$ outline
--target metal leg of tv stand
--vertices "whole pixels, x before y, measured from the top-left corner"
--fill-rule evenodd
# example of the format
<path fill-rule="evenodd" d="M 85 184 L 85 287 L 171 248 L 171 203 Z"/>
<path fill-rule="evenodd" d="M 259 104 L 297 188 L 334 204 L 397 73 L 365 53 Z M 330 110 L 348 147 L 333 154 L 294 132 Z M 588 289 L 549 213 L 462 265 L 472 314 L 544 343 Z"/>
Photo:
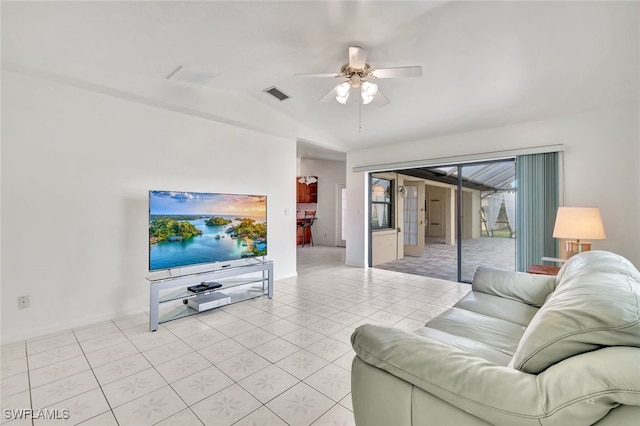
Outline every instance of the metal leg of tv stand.
<path fill-rule="evenodd" d="M 154 286 L 151 286 L 150 295 L 149 325 L 150 331 L 154 332 L 158 329 L 159 323 L 159 290 L 154 288 Z"/>
<path fill-rule="evenodd" d="M 273 295 L 273 269 L 272 264 L 268 264 L 268 269 L 262 271 L 263 279 L 263 292 L 264 294 L 264 290 L 265 280 L 267 283 L 267 294 L 269 299 L 272 299 Z M 266 279 L 265 275 L 267 275 Z"/>

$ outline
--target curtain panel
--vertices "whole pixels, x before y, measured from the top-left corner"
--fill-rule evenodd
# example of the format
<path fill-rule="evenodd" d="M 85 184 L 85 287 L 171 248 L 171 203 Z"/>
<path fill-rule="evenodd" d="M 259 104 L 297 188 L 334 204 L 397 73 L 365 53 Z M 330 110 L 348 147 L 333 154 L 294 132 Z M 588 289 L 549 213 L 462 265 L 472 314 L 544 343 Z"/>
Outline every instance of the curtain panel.
<path fill-rule="evenodd" d="M 496 193 L 486 198 L 485 216 L 487 229 L 489 236 L 493 236 L 493 230 L 496 224 L 503 199 L 503 193 Z"/>
<path fill-rule="evenodd" d="M 512 233 L 517 233 L 517 228 L 516 205 L 516 192 L 508 192 L 503 194 L 504 198 L 506 212 L 510 227 Z"/>

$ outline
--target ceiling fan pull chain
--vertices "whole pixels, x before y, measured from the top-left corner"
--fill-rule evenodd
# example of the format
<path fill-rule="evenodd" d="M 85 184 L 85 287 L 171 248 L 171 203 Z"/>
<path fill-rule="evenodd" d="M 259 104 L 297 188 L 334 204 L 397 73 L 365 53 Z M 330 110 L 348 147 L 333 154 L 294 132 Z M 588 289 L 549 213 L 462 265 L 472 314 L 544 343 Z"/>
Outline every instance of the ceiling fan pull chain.
<path fill-rule="evenodd" d="M 358 103 L 359 107 L 359 126 L 358 131 L 361 132 L 362 130 L 362 102 L 360 99 Z"/>

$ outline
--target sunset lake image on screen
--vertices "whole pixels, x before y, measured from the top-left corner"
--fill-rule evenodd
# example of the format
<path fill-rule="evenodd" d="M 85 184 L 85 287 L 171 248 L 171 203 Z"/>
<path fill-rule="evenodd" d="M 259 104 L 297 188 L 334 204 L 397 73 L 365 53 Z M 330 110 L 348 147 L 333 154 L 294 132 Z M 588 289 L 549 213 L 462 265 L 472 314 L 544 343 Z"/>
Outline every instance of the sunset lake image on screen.
<path fill-rule="evenodd" d="M 254 195 L 192 192 L 159 191 L 149 191 L 149 270 L 159 270 L 199 264 L 227 261 L 267 255 L 267 247 L 266 195 Z"/>

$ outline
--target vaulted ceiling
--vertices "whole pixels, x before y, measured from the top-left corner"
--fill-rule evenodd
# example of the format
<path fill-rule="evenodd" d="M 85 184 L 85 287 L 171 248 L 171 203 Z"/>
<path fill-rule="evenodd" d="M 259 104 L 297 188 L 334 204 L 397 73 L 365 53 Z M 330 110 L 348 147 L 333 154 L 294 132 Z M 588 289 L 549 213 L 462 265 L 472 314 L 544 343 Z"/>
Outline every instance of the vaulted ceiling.
<path fill-rule="evenodd" d="M 237 122 L 257 120 L 258 113 L 240 118 L 241 102 L 250 102 L 301 127 L 293 132 L 303 145 L 299 152 L 308 154 L 317 146 L 332 149 L 332 154 L 375 146 L 542 119 L 586 109 L 638 102 L 640 91 L 640 2 L 443 2 L 361 1 L 95 2 L 2 2 L 2 61 L 5 70 L 55 78 L 88 89 L 136 100 L 144 97 L 129 95 L 148 82 L 165 97 L 156 106 L 176 105 L 179 110 L 206 118 Z M 356 103 L 318 102 L 339 80 L 293 78 L 293 73 L 336 73 L 347 60 L 347 49 L 354 44 L 369 50 L 367 61 L 374 68 L 421 65 L 422 77 L 378 80 L 380 89 L 391 103 L 360 106 Z M 212 72 L 217 76 L 202 87 L 165 79 L 180 64 L 191 70 Z M 281 102 L 262 91 L 274 85 L 292 98 Z"/>

